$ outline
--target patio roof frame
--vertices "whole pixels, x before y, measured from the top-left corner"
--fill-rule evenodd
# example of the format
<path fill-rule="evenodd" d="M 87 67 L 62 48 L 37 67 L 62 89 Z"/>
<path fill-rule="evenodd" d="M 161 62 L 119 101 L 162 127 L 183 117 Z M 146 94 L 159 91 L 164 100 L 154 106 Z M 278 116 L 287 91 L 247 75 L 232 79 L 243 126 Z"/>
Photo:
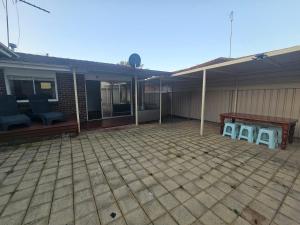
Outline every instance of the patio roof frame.
<path fill-rule="evenodd" d="M 183 71 L 179 72 L 176 72 L 170 76 L 174 77 L 181 76 L 199 72 L 206 70 L 212 69 L 216 69 L 222 67 L 224 67 L 237 64 L 248 62 L 255 60 L 255 57 L 259 54 L 253 54 L 255 55 L 251 55 L 234 59 L 229 61 L 224 62 L 210 65 Z M 263 53 L 261 54 L 263 54 L 268 58 L 275 56 L 284 55 L 282 54 L 287 54 L 300 51 L 300 45 L 296 46 L 295 46 L 288 48 L 286 48 L 278 50 L 271 51 Z"/>
<path fill-rule="evenodd" d="M 219 68 L 225 67 L 230 68 L 230 66 L 237 65 L 257 60 L 257 55 L 252 55 L 244 57 L 238 58 L 234 60 L 224 62 L 210 65 L 179 72 L 170 76 L 173 78 L 184 78 L 190 79 L 188 78 L 194 79 L 198 77 L 200 72 L 202 72 L 202 93 L 201 106 L 200 129 L 200 135 L 202 136 L 204 135 L 205 107 L 205 100 L 207 80 L 207 73 L 210 71 L 214 73 L 218 73 L 219 72 L 228 75 L 234 76 L 234 83 L 233 85 L 234 89 L 234 93 L 233 112 L 237 111 L 238 86 L 236 74 L 237 72 L 220 71 Z M 268 52 L 262 54 L 267 58 L 260 61 L 265 62 L 266 59 L 270 59 L 268 63 L 272 66 L 275 67 L 275 71 L 288 71 L 290 65 L 294 65 L 289 62 L 285 65 L 277 64 L 272 61 L 272 57 L 276 56 L 285 55 L 289 56 L 288 54 L 292 53 L 296 53 L 300 52 L 300 46 L 294 46 L 294 47 L 277 50 Z M 259 74 L 264 74 L 264 72 L 255 71 L 254 73 Z M 187 76 L 193 74 L 198 76 Z M 295 69 L 300 70 L 298 67 Z M 296 67 L 299 64 L 295 64 Z M 270 73 L 270 71 L 267 72 Z"/>

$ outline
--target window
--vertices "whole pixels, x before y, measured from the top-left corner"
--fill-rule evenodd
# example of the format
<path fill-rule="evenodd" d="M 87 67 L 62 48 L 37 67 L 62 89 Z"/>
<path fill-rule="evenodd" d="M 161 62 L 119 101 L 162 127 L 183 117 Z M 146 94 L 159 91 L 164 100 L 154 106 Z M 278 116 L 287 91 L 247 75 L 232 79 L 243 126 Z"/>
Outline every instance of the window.
<path fill-rule="evenodd" d="M 9 82 L 11 93 L 9 94 L 16 96 L 16 99 L 19 100 L 25 100 L 29 98 L 27 97 L 34 94 L 34 90 L 32 81 L 30 80 L 9 80 Z"/>
<path fill-rule="evenodd" d="M 56 81 L 55 76 L 51 77 L 43 78 L 35 76 L 20 76 L 8 75 L 7 77 L 6 75 L 7 90 L 8 94 L 15 95 L 18 102 L 26 102 L 28 101 L 28 97 L 34 94 L 42 94 L 48 96 L 49 101 L 57 101 L 57 96 Z"/>
<path fill-rule="evenodd" d="M 38 80 L 35 80 L 35 90 L 36 94 L 42 94 L 48 96 L 48 99 L 56 99 L 55 83 L 54 80 L 46 80 L 42 81 Z"/>

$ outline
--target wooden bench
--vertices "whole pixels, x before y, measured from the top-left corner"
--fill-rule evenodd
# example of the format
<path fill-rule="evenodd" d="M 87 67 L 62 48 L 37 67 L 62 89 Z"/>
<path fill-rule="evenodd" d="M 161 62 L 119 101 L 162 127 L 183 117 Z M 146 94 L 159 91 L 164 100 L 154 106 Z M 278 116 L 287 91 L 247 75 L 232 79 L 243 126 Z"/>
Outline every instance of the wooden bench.
<path fill-rule="evenodd" d="M 235 122 L 235 120 L 251 122 L 252 123 L 258 123 L 269 124 L 283 128 L 282 129 L 282 138 L 281 149 L 286 149 L 287 144 L 287 142 L 292 143 L 293 143 L 293 139 L 296 123 L 299 121 L 296 119 L 286 118 L 267 116 L 250 114 L 238 113 L 223 113 L 221 114 L 220 115 L 220 123 L 221 121 L 220 131 L 221 135 L 223 132 L 225 119 L 229 119 L 233 122 Z"/>

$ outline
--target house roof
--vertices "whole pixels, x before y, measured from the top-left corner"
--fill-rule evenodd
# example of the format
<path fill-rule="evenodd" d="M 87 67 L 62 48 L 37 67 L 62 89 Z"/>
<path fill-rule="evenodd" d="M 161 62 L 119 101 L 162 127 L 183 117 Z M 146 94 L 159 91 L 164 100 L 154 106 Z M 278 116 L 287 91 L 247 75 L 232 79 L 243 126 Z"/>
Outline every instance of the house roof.
<path fill-rule="evenodd" d="M 3 44 L 0 41 L 0 60 L 3 59 L 13 58 L 17 58 L 19 56 L 16 54 L 8 48 Z"/>
<path fill-rule="evenodd" d="M 172 74 L 164 71 L 151 70 L 147 69 L 135 69 L 129 66 L 116 64 L 105 63 L 92 61 L 72 59 L 66 58 L 52 57 L 43 55 L 39 55 L 17 52 L 15 53 L 20 57 L 16 58 L 10 58 L 9 61 L 16 63 L 28 63 L 44 65 L 62 66 L 66 66 L 70 68 L 70 69 L 75 68 L 78 73 L 106 73 L 111 74 L 134 75 L 147 77 L 156 76 L 166 76 Z"/>

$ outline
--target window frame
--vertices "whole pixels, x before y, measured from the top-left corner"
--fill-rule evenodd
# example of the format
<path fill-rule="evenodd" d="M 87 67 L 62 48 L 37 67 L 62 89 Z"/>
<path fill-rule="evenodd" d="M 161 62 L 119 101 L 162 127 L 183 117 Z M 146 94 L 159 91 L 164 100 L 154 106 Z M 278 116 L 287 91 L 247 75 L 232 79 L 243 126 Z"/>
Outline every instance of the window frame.
<path fill-rule="evenodd" d="M 48 99 L 49 102 L 57 102 L 59 101 L 58 96 L 57 79 L 55 73 L 47 71 L 37 71 L 29 70 L 31 71 L 25 70 L 17 70 L 10 69 L 12 70 L 5 70 L 4 72 L 6 91 L 9 96 L 11 93 L 11 88 L 9 82 L 11 80 L 18 80 L 15 78 L 19 78 L 19 80 L 22 80 L 22 78 L 32 81 L 33 89 L 34 94 L 36 94 L 35 85 L 35 80 L 38 81 L 47 81 L 47 79 L 53 81 L 55 85 L 55 98 L 51 99 Z M 30 101 L 28 100 L 17 100 L 17 103 L 27 103 Z"/>

